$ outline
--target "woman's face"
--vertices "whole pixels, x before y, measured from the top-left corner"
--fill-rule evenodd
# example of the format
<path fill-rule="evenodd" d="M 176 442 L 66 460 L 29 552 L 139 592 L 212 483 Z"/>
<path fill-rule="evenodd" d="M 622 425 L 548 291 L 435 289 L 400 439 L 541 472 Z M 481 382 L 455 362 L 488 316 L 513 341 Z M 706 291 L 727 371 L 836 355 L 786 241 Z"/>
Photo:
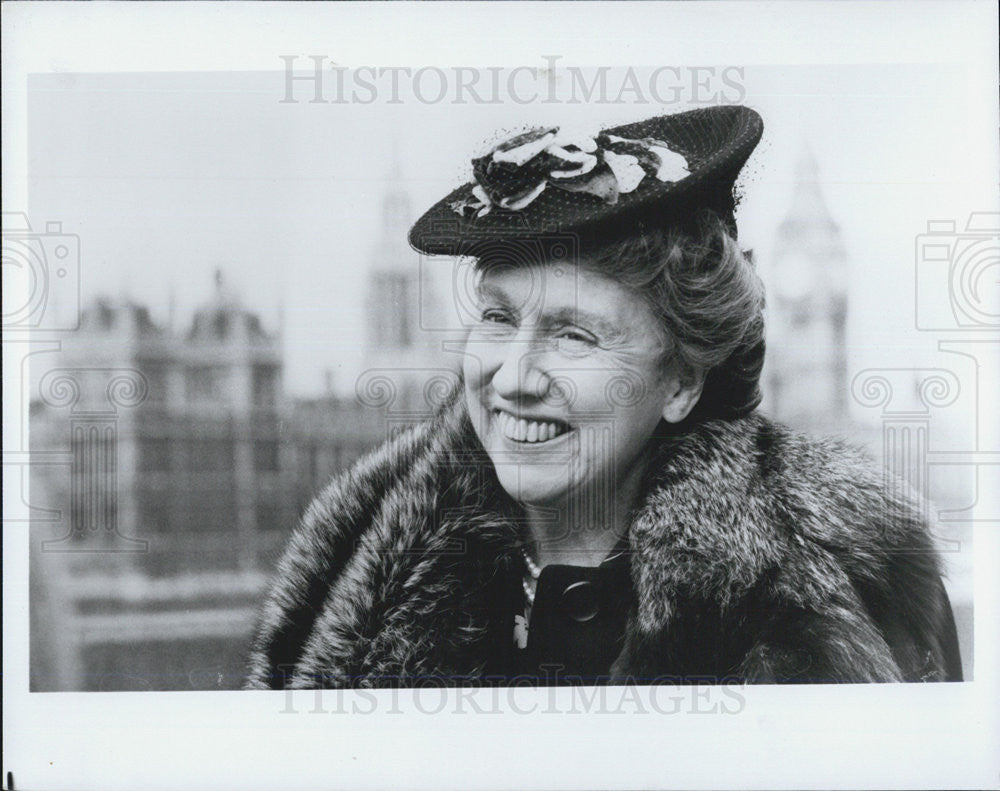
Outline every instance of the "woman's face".
<path fill-rule="evenodd" d="M 614 501 L 615 490 L 634 468 L 661 417 L 676 421 L 687 415 L 700 394 L 682 384 L 669 365 L 664 367 L 665 337 L 649 305 L 620 283 L 577 265 L 562 263 L 537 266 L 493 267 L 481 279 L 478 296 L 478 320 L 467 340 L 464 375 L 469 413 L 478 436 L 491 459 L 503 488 L 519 503 L 535 505 L 558 505 L 573 491 Z"/>

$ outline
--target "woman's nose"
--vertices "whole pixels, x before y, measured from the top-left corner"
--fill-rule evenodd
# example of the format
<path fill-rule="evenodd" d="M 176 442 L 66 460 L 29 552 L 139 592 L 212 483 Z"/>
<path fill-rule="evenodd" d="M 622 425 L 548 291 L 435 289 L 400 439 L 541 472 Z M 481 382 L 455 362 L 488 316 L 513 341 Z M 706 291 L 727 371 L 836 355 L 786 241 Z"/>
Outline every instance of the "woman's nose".
<path fill-rule="evenodd" d="M 544 369 L 541 351 L 529 341 L 513 341 L 506 344 L 498 360 L 499 364 L 492 377 L 492 386 L 497 395 L 506 400 L 511 401 L 530 399 L 535 400 L 543 398 L 548 386 L 549 378 Z"/>

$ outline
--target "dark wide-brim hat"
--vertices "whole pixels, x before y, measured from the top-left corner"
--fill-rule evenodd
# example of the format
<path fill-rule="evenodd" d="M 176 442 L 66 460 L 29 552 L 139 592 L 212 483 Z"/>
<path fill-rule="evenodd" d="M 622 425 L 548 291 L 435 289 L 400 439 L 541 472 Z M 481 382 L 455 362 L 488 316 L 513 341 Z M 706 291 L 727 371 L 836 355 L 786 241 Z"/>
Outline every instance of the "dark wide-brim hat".
<path fill-rule="evenodd" d="M 411 228 L 408 242 L 419 251 L 429 254 L 474 256 L 497 243 L 553 234 L 569 235 L 581 246 L 611 242 L 650 228 L 682 226 L 709 208 L 734 228 L 735 180 L 761 137 L 764 122 L 756 112 L 744 106 L 719 106 L 668 115 L 605 130 L 591 138 L 562 136 L 558 128 L 535 129 L 501 143 L 485 155 L 473 160 L 474 182 L 459 187 L 429 209 Z"/>

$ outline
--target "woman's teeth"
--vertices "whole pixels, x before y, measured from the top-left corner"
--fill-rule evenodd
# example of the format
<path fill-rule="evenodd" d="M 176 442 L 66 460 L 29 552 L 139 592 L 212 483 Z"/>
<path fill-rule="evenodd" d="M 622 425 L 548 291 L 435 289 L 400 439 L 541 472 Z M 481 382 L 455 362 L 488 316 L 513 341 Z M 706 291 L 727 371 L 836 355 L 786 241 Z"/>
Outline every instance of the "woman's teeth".
<path fill-rule="evenodd" d="M 494 414 L 501 432 L 507 438 L 518 442 L 537 443 L 548 441 L 567 432 L 570 428 L 564 424 L 552 422 L 532 421 L 517 418 L 505 412 L 495 410 Z"/>

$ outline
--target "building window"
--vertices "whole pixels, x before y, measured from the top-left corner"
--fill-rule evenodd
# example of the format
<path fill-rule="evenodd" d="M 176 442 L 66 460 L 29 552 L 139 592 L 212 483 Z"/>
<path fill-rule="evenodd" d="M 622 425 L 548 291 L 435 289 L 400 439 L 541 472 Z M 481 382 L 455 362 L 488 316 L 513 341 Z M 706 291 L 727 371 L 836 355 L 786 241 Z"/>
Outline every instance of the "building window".
<path fill-rule="evenodd" d="M 186 471 L 231 471 L 235 465 L 234 442 L 227 438 L 191 438 L 186 441 Z"/>
<path fill-rule="evenodd" d="M 306 449 L 307 456 L 308 480 L 313 486 L 317 482 L 319 473 L 319 447 L 315 444 L 309 444 Z"/>
<path fill-rule="evenodd" d="M 286 521 L 281 501 L 263 500 L 256 501 L 255 514 L 257 533 L 265 533 L 271 531 L 285 531 L 289 526 Z"/>
<path fill-rule="evenodd" d="M 166 534 L 171 532 L 171 505 L 174 499 L 166 492 L 148 489 L 141 491 L 139 499 L 140 503 L 140 516 L 139 535 L 146 536 L 153 534 Z"/>
<path fill-rule="evenodd" d="M 813 316 L 813 311 L 812 306 L 808 300 L 800 300 L 795 303 L 788 312 L 790 326 L 795 329 L 801 329 L 809 325 Z"/>
<path fill-rule="evenodd" d="M 222 385 L 223 369 L 213 366 L 198 366 L 187 369 L 187 397 L 189 401 L 203 401 L 220 400 L 222 393 Z"/>
<path fill-rule="evenodd" d="M 170 471 L 172 467 L 171 458 L 171 444 L 169 439 L 157 437 L 142 437 L 139 442 L 140 458 L 140 470 L 148 472 L 163 472 Z"/>
<path fill-rule="evenodd" d="M 279 369 L 274 365 L 254 365 L 252 371 L 252 377 L 253 403 L 260 406 L 273 406 L 277 400 Z"/>
<path fill-rule="evenodd" d="M 277 440 L 263 440 L 259 439 L 254 442 L 254 462 L 255 470 L 262 472 L 279 471 L 279 444 Z"/>
<path fill-rule="evenodd" d="M 229 334 L 230 326 L 230 316 L 228 312 L 220 310 L 214 314 L 212 323 L 214 333 L 217 338 L 222 340 L 226 339 Z"/>
<path fill-rule="evenodd" d="M 192 533 L 205 537 L 204 547 L 207 551 L 211 546 L 213 537 L 217 538 L 219 550 L 231 550 L 235 556 L 239 550 L 238 546 L 225 547 L 225 541 L 231 543 L 231 537 L 237 532 L 238 526 L 235 491 L 230 486 L 223 490 L 217 487 L 193 488 L 185 492 L 183 500 L 175 504 L 178 531 Z"/>
<path fill-rule="evenodd" d="M 157 362 L 141 361 L 138 366 L 141 373 L 147 382 L 148 390 L 147 399 L 149 403 L 162 403 L 167 401 L 168 375 L 168 370 L 165 364 Z"/>

